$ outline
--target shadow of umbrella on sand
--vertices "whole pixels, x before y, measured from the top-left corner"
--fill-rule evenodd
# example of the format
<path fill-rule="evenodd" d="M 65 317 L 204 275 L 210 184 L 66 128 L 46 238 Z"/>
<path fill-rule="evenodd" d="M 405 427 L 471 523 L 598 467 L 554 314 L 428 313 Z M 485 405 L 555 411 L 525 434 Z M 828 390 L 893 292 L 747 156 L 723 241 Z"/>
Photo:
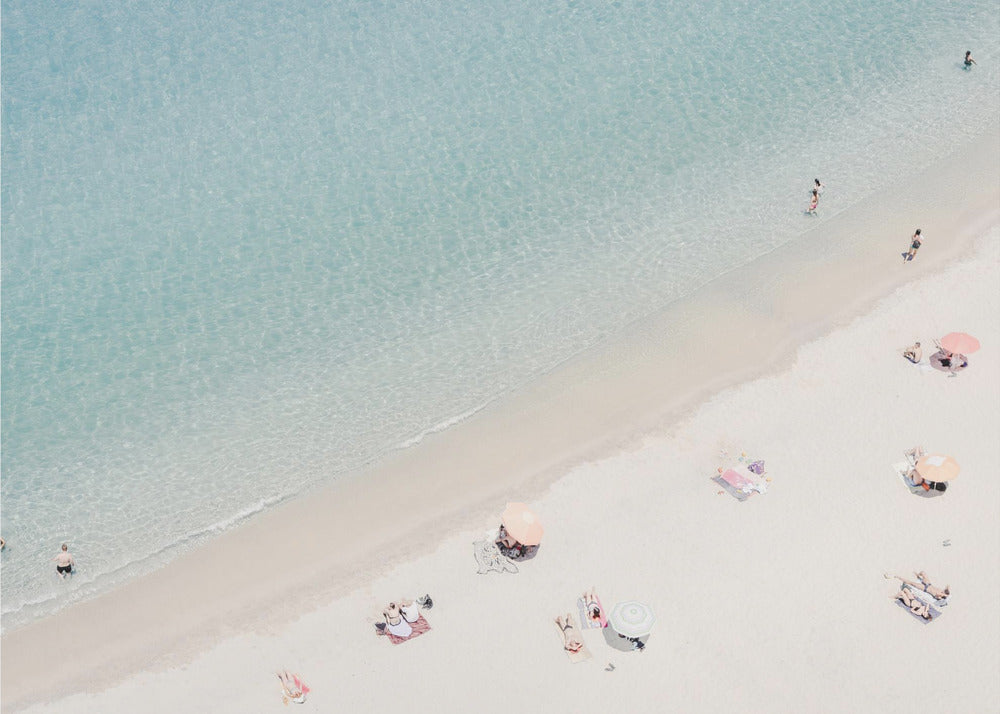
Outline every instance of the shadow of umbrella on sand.
<path fill-rule="evenodd" d="M 608 644 L 616 649 L 623 650 L 630 650 L 634 648 L 631 641 L 642 639 L 649 635 L 656 619 L 652 610 L 649 606 L 637 601 L 627 601 L 616 604 L 608 619 L 609 627 L 605 629 L 605 638 Z"/>

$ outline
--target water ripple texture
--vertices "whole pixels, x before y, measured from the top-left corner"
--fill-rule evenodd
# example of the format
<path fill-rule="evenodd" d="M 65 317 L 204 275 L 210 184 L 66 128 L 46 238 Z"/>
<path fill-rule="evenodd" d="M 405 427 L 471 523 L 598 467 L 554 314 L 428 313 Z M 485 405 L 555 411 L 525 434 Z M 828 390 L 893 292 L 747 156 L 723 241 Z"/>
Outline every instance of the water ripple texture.
<path fill-rule="evenodd" d="M 154 567 L 194 541 L 448 425 L 711 279 L 802 234 L 808 185 L 817 174 L 827 183 L 827 205 L 849 206 L 928 159 L 944 155 L 978 132 L 996 112 L 998 12 L 987 0 L 763 0 L 753 3 L 575 0 L 485 3 L 258 0 L 56 3 L 3 0 L 2 167 L 2 432 L 3 626 L 17 625 Z M 72 583 L 57 582 L 49 559 L 64 539 L 70 542 L 81 569 Z M 969 47 L 980 62 L 971 73 L 958 66 Z"/>

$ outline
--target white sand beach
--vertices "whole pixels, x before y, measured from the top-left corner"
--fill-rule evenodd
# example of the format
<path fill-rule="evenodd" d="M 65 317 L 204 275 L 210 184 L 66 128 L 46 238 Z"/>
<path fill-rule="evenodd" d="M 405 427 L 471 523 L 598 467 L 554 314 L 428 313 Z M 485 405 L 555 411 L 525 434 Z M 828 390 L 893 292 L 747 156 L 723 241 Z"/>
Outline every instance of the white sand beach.
<path fill-rule="evenodd" d="M 1000 694 L 1000 521 L 1000 487 L 993 468 L 1000 446 L 1000 136 L 995 130 L 942 163 L 824 221 L 802 239 L 704 288 L 695 297 L 564 366 L 530 388 L 356 477 L 271 511 L 132 584 L 3 636 L 2 711 L 39 713 L 213 712 L 232 713 L 284 711 L 275 670 L 297 671 L 312 689 L 302 712 L 976 712 L 994 711 Z M 576 598 L 593 585 L 609 610 L 616 602 L 637 599 L 652 606 L 658 618 L 644 653 L 609 647 L 601 630 L 584 631 L 592 659 L 571 665 L 552 619 L 576 608 Z M 513 574 L 477 574 L 471 544 L 496 524 L 507 500 L 529 501 L 547 527 L 539 554 Z M 955 457 L 962 471 L 946 493 L 932 499 L 911 494 L 891 468 L 914 445 Z M 976 335 L 983 346 L 957 378 L 904 361 L 901 350 L 917 339 L 932 353 L 932 340 L 954 330 Z M 882 578 L 885 571 L 909 576 L 921 569 L 953 593 L 939 618 L 924 625 L 890 600 L 898 583 Z M 398 646 L 375 634 L 376 617 L 386 602 L 431 593 L 430 632 Z M 709 479 L 744 454 L 766 461 L 769 491 L 739 503 Z M 916 226 L 927 239 L 912 264 L 900 259 Z"/>

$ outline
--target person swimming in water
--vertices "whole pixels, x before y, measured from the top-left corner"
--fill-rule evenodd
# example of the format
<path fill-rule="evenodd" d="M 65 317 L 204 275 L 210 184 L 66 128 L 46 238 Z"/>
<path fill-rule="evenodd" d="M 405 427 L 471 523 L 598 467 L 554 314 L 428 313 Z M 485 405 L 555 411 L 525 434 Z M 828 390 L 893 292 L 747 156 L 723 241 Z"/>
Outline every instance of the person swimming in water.
<path fill-rule="evenodd" d="M 971 69 L 972 65 L 976 64 L 975 60 L 971 56 L 971 49 L 965 53 L 964 64 L 965 69 Z"/>

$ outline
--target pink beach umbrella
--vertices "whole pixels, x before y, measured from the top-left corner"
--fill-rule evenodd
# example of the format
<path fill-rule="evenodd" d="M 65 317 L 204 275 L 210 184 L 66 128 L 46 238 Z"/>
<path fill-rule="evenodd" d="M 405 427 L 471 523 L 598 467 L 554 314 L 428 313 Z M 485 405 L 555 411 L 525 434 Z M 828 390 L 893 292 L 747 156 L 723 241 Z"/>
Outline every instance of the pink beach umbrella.
<path fill-rule="evenodd" d="M 957 477 L 960 469 L 958 464 L 952 457 L 939 454 L 929 454 L 920 458 L 916 463 L 915 468 L 918 474 L 924 479 L 928 481 L 939 482 L 948 481 Z"/>
<path fill-rule="evenodd" d="M 946 334 L 939 342 L 939 345 L 948 352 L 955 354 L 961 354 L 966 355 L 971 354 L 979 350 L 981 346 L 979 340 L 972 336 L 965 333 L 953 333 Z"/>
<path fill-rule="evenodd" d="M 539 545 L 543 534 L 544 530 L 535 513 L 529 509 L 525 503 L 508 503 L 502 517 L 502 522 L 508 534 L 519 543 L 529 546 Z"/>

